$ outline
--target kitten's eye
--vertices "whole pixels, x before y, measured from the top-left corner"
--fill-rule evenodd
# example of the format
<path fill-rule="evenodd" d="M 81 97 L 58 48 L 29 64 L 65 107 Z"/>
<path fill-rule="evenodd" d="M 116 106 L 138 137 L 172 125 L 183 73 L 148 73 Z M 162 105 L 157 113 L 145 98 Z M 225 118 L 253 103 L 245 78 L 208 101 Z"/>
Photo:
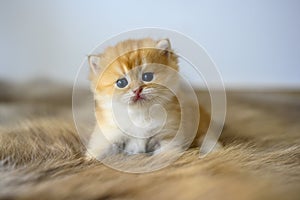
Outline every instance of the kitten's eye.
<path fill-rule="evenodd" d="M 126 78 L 120 78 L 122 79 L 118 79 L 116 82 L 116 84 L 119 88 L 123 88 L 127 86 L 128 84 L 128 82 Z"/>
<path fill-rule="evenodd" d="M 154 74 L 151 72 L 145 72 L 147 73 L 143 73 L 142 76 L 142 80 L 146 82 L 149 82 L 153 80 Z"/>

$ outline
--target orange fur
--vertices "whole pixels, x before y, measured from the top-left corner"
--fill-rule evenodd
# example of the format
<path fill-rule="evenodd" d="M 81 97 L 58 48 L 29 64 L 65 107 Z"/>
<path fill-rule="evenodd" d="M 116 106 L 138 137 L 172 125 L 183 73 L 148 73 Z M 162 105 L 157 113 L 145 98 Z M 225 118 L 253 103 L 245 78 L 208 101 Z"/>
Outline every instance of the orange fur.
<path fill-rule="evenodd" d="M 90 72 L 91 88 L 95 95 L 96 105 L 96 116 L 98 124 L 101 128 L 101 130 L 96 126 L 95 130 L 90 142 L 89 149 L 89 153 L 96 157 L 108 148 L 100 141 L 104 139 L 98 136 L 104 130 L 104 135 L 108 137 L 111 143 L 116 143 L 121 141 L 120 137 L 121 133 L 117 133 L 119 127 L 113 122 L 112 101 L 115 95 L 119 100 L 128 95 L 137 88 L 142 88 L 142 92 L 148 89 L 152 91 L 151 98 L 145 94 L 145 100 L 130 104 L 130 108 L 137 118 L 147 118 L 150 107 L 156 103 L 158 103 L 163 106 L 168 115 L 165 127 L 157 140 L 166 140 L 170 141 L 176 134 L 181 123 L 188 123 L 182 121 L 182 116 L 181 107 L 177 98 L 167 86 L 172 86 L 177 90 L 179 83 L 178 71 L 179 69 L 177 55 L 172 51 L 169 40 L 162 40 L 156 41 L 149 38 L 138 40 L 127 40 L 119 43 L 113 47 L 108 47 L 103 53 L 96 55 L 92 55 L 88 58 L 92 70 Z M 199 146 L 203 136 L 206 132 L 210 121 L 210 116 L 206 113 L 204 109 L 200 107 L 199 109 L 201 117 L 197 134 L 191 146 Z M 140 74 L 146 72 L 153 72 L 155 77 L 155 81 L 147 82 L 141 80 Z M 129 84 L 123 88 L 118 88 L 116 85 L 117 80 L 125 77 Z M 194 131 L 189 127 L 184 130 L 186 138 L 193 137 L 190 132 Z M 139 117 L 139 113 L 145 109 L 145 111 Z M 197 117 L 193 117 L 190 121 L 197 119 Z M 192 126 L 188 125 L 183 124 L 183 126 Z M 190 105 L 185 106 L 190 108 Z"/>

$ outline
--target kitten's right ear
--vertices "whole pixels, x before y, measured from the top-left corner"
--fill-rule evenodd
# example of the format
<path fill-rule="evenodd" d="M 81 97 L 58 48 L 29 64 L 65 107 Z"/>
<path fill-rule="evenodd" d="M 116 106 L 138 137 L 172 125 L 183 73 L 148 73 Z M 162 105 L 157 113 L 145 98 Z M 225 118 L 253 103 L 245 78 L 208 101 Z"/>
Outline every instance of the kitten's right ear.
<path fill-rule="evenodd" d="M 170 50 L 171 48 L 171 44 L 169 39 L 167 37 L 166 39 L 162 39 L 157 42 L 156 47 L 157 48 L 163 50 Z"/>
<path fill-rule="evenodd" d="M 99 74 L 101 68 L 100 63 L 100 57 L 96 55 L 89 55 L 88 58 L 89 65 L 91 69 L 91 70 L 94 74 L 95 75 Z"/>

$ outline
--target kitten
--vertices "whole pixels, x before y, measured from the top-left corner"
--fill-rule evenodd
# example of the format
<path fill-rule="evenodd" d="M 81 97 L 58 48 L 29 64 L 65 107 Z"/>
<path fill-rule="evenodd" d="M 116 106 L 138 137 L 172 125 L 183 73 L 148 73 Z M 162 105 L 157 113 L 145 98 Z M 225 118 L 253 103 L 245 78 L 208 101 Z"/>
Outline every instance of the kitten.
<path fill-rule="evenodd" d="M 89 56 L 91 89 L 94 94 L 95 102 L 95 111 L 97 122 L 93 133 L 89 141 L 87 155 L 101 159 L 107 156 L 123 152 L 127 154 L 150 153 L 158 153 L 165 150 L 185 148 L 192 143 L 192 146 L 198 146 L 207 130 L 210 122 L 210 117 L 203 108 L 199 108 L 201 116 L 200 122 L 196 124 L 196 129 L 192 125 L 200 119 L 194 109 L 198 109 L 198 105 L 189 104 L 188 95 L 184 94 L 185 90 L 181 88 L 178 71 L 179 69 L 177 55 L 172 51 L 170 42 L 167 38 L 158 41 L 148 38 L 139 40 L 129 40 L 118 43 L 116 46 L 108 47 L 102 54 Z M 183 96 L 185 100 L 182 107 L 180 100 Z M 181 119 L 185 111 L 185 120 Z M 177 134 L 178 130 L 183 134 Z M 190 139 L 195 137 L 194 142 Z M 197 133 L 196 137 L 192 133 Z"/>

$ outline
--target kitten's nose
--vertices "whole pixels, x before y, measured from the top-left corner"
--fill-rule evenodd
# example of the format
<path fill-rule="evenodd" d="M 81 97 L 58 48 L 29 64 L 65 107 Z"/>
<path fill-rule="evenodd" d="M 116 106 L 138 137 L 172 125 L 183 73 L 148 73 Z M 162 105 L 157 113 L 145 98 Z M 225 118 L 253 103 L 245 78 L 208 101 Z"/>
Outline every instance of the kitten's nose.
<path fill-rule="evenodd" d="M 144 88 L 140 87 L 132 91 L 135 93 L 135 95 L 139 95 L 142 91 L 143 89 Z"/>

